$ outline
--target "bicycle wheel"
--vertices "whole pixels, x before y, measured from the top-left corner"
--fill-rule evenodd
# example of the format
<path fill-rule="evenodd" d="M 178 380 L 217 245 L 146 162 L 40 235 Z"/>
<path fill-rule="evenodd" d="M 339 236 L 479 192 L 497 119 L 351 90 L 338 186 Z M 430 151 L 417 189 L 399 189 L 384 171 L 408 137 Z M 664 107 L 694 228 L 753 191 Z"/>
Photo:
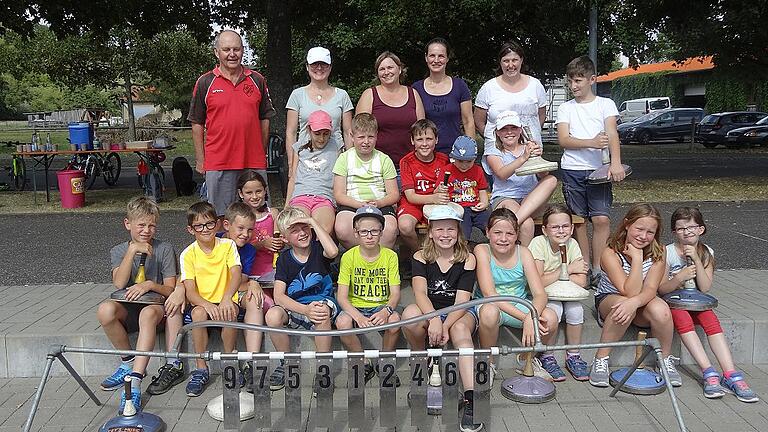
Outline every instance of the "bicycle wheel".
<path fill-rule="evenodd" d="M 86 186 L 86 190 L 92 189 L 98 175 L 97 168 L 97 162 L 94 156 L 89 156 L 85 161 L 83 171 L 84 171 Z"/>
<path fill-rule="evenodd" d="M 11 174 L 13 181 L 14 186 L 16 191 L 23 191 L 25 187 L 26 183 L 26 167 L 23 158 L 17 156 L 13 158 L 12 163 L 12 167 Z"/>
<path fill-rule="evenodd" d="M 116 185 L 121 172 L 121 160 L 118 154 L 113 152 L 108 154 L 104 160 L 102 167 L 102 175 L 107 185 L 112 186 Z"/>

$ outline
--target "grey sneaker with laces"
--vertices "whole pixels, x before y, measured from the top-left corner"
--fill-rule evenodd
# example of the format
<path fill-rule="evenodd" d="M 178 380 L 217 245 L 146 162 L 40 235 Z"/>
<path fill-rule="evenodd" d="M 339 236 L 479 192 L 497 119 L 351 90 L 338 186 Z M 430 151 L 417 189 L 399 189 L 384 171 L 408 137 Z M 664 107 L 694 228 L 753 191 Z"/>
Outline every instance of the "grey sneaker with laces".
<path fill-rule="evenodd" d="M 669 354 L 664 360 L 664 366 L 667 372 L 670 382 L 673 387 L 678 387 L 682 386 L 682 378 L 680 374 L 677 370 L 675 365 L 680 359 Z"/>
<path fill-rule="evenodd" d="M 610 387 L 610 372 L 609 368 L 608 357 L 600 358 L 595 357 L 593 361 L 589 376 L 589 381 L 593 386 L 600 387 Z"/>

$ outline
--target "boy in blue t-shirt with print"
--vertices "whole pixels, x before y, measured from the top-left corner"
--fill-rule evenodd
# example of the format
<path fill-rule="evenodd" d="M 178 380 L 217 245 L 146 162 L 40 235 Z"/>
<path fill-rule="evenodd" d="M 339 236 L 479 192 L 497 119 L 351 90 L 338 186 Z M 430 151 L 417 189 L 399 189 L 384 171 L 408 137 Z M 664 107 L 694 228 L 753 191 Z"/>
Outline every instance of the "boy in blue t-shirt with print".
<path fill-rule="evenodd" d="M 268 326 L 275 327 L 303 328 L 309 330 L 330 330 L 339 309 L 334 296 L 330 264 L 338 253 L 338 248 L 331 236 L 319 225 L 317 221 L 298 208 L 288 206 L 278 215 L 277 226 L 290 248 L 280 253 L 277 261 L 274 288 L 274 300 L 276 304 L 267 312 L 265 319 Z M 272 391 L 282 389 L 285 381 L 284 363 L 282 359 L 270 377 L 270 387 Z M 290 350 L 290 336 L 271 332 L 270 337 L 276 350 L 284 352 Z M 317 352 L 329 352 L 331 348 L 331 336 L 316 336 L 315 341 Z M 313 229 L 316 239 L 312 234 Z"/>

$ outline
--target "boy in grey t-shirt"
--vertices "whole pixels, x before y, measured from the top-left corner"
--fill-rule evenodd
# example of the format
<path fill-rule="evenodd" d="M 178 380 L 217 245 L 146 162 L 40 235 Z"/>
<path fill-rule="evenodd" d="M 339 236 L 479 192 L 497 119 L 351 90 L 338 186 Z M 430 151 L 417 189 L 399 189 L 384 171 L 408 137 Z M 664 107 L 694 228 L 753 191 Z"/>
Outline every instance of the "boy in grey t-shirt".
<path fill-rule="evenodd" d="M 97 317 L 106 335 L 115 348 L 121 350 L 132 350 L 127 334 L 138 329 L 139 335 L 135 350 L 150 351 L 154 349 L 157 327 L 166 322 L 166 347 L 171 347 L 182 324 L 181 313 L 185 298 L 183 285 L 176 286 L 178 269 L 175 251 L 169 243 L 154 239 L 160 211 L 154 202 L 142 196 L 134 198 L 127 204 L 127 215 L 123 223 L 130 236 L 130 241 L 121 243 L 112 248 L 110 252 L 113 285 L 119 289 L 126 288 L 126 302 L 107 300 L 98 306 Z M 131 398 L 136 408 L 141 409 L 141 381 L 144 376 L 149 361 L 148 357 L 125 356 L 116 371 L 101 383 L 101 389 L 108 390 L 122 388 L 127 375 L 132 381 Z M 184 379 L 183 365 L 178 360 L 162 366 L 147 390 L 151 394 L 162 394 Z M 165 305 L 148 305 L 130 302 L 150 291 L 158 292 L 167 298 Z M 122 394 L 120 412 L 124 409 L 126 395 Z M 147 258 L 141 267 L 143 253 Z"/>

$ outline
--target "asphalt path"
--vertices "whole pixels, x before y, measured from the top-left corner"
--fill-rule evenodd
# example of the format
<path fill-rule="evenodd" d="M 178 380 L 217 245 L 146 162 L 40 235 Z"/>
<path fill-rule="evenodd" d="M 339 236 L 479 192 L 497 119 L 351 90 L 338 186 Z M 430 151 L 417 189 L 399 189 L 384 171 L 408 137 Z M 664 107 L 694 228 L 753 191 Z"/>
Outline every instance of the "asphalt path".
<path fill-rule="evenodd" d="M 127 239 L 127 232 L 122 223 L 124 215 L 113 213 L 60 214 L 0 215 L 0 254 L 3 270 L 0 274 L 0 285 L 14 285 L 89 282 L 103 283 L 110 280 L 109 250 L 114 245 Z M 766 254 L 768 247 L 768 202 L 706 202 L 699 204 L 709 229 L 703 238 L 714 250 L 718 269 L 768 269 Z M 181 211 L 168 211 L 161 215 L 157 237 L 172 243 L 178 253 L 194 239 L 186 231 L 185 213 Z M 663 238 L 666 244 L 671 240 L 668 218 L 677 205 L 665 203 L 658 205 L 664 218 Z M 615 225 L 629 206 L 622 205 L 612 209 L 612 220 Z"/>

